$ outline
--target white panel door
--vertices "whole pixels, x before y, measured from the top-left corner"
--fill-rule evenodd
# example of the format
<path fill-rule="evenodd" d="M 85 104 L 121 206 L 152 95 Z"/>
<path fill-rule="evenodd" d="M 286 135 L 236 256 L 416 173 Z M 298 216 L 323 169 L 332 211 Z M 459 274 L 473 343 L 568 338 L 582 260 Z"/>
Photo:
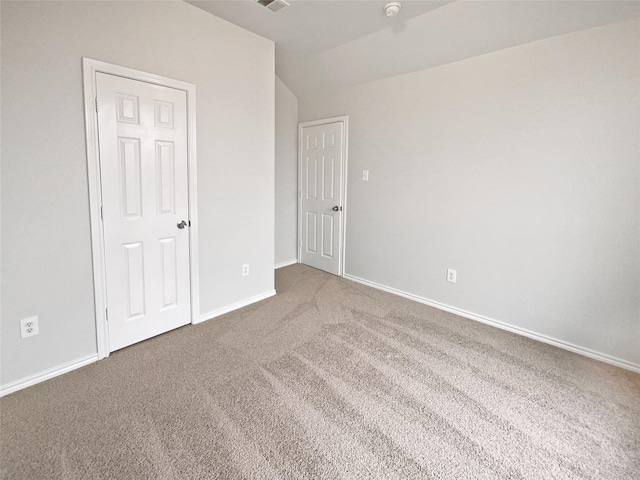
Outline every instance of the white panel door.
<path fill-rule="evenodd" d="M 106 267 L 106 286 L 109 335 L 109 350 L 113 351 L 181 326 L 190 322 L 190 301 L 186 92 L 179 90 L 106 74 L 98 73 L 96 77 L 103 223 Z"/>
<path fill-rule="evenodd" d="M 301 196 L 300 262 L 333 274 L 340 275 L 342 258 L 343 224 L 342 220 L 343 210 L 344 140 L 344 123 L 340 121 L 318 125 L 303 126 L 301 130 L 300 186 Z"/>

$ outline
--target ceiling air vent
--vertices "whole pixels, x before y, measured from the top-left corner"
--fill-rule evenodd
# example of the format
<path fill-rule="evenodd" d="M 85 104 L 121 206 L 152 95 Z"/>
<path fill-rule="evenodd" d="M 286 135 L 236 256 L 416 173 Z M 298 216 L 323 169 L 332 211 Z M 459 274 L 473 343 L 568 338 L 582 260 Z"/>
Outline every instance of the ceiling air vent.
<path fill-rule="evenodd" d="M 288 6 L 290 6 L 290 4 L 283 0 L 257 0 L 257 4 L 258 3 L 263 6 L 274 12 L 276 12 Z"/>

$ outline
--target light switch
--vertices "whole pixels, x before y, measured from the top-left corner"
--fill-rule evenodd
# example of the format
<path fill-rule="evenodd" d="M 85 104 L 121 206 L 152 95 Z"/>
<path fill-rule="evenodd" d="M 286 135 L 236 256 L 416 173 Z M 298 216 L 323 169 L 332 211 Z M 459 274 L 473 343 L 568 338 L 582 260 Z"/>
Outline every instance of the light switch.
<path fill-rule="evenodd" d="M 362 180 L 364 181 L 368 181 L 369 179 L 369 171 L 367 170 L 363 170 L 362 173 Z"/>

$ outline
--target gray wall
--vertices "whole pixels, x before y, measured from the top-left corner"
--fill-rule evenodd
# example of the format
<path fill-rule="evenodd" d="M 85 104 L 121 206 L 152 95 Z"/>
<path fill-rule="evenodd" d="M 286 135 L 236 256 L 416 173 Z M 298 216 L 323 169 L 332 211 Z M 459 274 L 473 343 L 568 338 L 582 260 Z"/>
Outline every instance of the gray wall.
<path fill-rule="evenodd" d="M 640 22 L 636 19 L 535 42 L 436 68 L 327 93 L 299 97 L 300 122 L 346 114 L 350 117 L 346 274 L 569 343 L 640 366 L 640 200 L 639 196 L 640 120 Z M 447 267 L 457 269 L 457 284 L 445 282 Z M 361 170 L 370 169 L 370 182 L 361 181 Z"/>
<path fill-rule="evenodd" d="M 194 83 L 197 89 L 197 133 L 201 315 L 273 290 L 274 241 L 274 44 L 183 2 L 1 2 L 2 103 L 2 231 L 1 382 L 3 386 L 96 353 L 81 64 L 83 56 Z M 40 335 L 20 340 L 19 319 L 34 315 L 40 316 Z M 241 277 L 241 264 L 251 263 L 251 276 Z"/>
<path fill-rule="evenodd" d="M 297 260 L 297 139 L 298 117 L 298 103 L 297 99 L 284 83 L 276 75 L 275 84 L 276 88 L 275 93 L 275 206 L 275 266 L 285 264 Z"/>

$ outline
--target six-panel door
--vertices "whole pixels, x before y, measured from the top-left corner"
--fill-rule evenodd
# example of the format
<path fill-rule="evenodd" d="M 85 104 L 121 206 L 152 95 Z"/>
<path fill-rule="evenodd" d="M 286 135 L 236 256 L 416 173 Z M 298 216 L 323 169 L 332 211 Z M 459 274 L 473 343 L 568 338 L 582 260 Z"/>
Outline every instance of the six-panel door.
<path fill-rule="evenodd" d="M 301 196 L 301 262 L 339 276 L 340 272 L 342 233 L 342 190 L 344 125 L 342 121 L 302 128 L 301 151 Z"/>
<path fill-rule="evenodd" d="M 186 92 L 179 90 L 106 74 L 98 73 L 97 78 L 100 159 L 106 268 L 106 279 L 110 352 L 186 324 L 190 322 L 187 139 Z M 187 228 L 177 228 L 184 219 Z"/>

